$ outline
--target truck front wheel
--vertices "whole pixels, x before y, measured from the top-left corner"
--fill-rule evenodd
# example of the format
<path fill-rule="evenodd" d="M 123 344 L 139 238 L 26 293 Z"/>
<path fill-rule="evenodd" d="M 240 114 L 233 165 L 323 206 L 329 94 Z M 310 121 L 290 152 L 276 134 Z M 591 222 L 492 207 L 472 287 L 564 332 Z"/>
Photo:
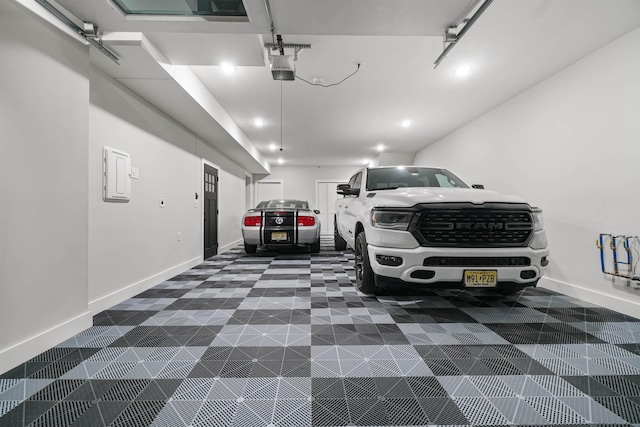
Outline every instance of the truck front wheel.
<path fill-rule="evenodd" d="M 367 247 L 366 237 L 364 232 L 360 232 L 356 238 L 355 253 L 355 265 L 356 283 L 357 287 L 361 292 L 374 294 L 380 290 L 375 284 L 375 274 L 371 268 Z"/>

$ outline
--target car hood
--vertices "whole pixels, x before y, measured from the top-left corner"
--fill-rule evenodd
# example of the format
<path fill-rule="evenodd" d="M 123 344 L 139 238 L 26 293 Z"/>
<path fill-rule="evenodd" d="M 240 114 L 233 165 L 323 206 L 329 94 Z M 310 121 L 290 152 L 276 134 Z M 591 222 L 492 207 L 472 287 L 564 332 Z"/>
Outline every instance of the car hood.
<path fill-rule="evenodd" d="M 401 188 L 393 190 L 372 191 L 368 193 L 367 197 L 375 206 L 382 207 L 410 207 L 422 203 L 457 203 L 466 202 L 476 204 L 491 203 L 526 203 L 523 199 L 516 196 L 504 195 L 494 191 L 488 190 L 465 188 L 420 187 L 418 188 Z"/>

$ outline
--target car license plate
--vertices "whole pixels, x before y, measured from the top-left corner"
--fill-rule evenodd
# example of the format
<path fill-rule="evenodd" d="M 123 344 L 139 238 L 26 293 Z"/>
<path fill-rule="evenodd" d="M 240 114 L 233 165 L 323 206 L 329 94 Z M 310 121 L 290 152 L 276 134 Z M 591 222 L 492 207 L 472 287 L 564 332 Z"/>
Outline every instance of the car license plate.
<path fill-rule="evenodd" d="M 476 271 L 466 270 L 464 273 L 464 283 L 466 287 L 495 287 L 497 282 L 497 271 Z"/>
<path fill-rule="evenodd" d="M 274 241 L 286 241 L 287 239 L 287 233 L 285 232 L 272 232 L 271 235 L 271 240 Z"/>

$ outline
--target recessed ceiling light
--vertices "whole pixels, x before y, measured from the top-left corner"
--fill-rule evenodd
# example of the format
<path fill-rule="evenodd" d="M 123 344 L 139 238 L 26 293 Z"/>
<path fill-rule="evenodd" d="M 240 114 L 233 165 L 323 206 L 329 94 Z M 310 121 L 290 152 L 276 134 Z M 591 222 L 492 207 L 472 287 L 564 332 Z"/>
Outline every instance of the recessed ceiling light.
<path fill-rule="evenodd" d="M 367 164 L 371 161 L 368 159 L 364 159 L 363 162 L 363 164 Z"/>
<path fill-rule="evenodd" d="M 401 125 L 403 126 L 401 127 L 407 128 L 411 125 L 411 121 L 409 120 L 404 120 L 405 121 L 402 121 Z"/>
<path fill-rule="evenodd" d="M 278 161 L 279 164 L 283 164 L 284 162 L 285 161 L 281 158 L 279 158 Z"/>
<path fill-rule="evenodd" d="M 453 73 L 456 77 L 463 78 L 469 76 L 472 70 L 472 66 L 466 64 L 464 65 L 458 66 L 458 67 L 454 69 Z"/>
<path fill-rule="evenodd" d="M 223 72 L 227 74 L 231 74 L 235 72 L 236 71 L 236 67 L 230 63 L 226 63 L 226 62 L 221 64 L 221 68 Z"/>
<path fill-rule="evenodd" d="M 272 143 L 269 145 L 269 149 L 272 151 L 275 151 L 277 148 L 276 144 Z"/>
<path fill-rule="evenodd" d="M 264 120 L 260 118 L 256 118 L 254 121 L 254 125 L 258 127 L 261 127 L 265 124 Z"/>
<path fill-rule="evenodd" d="M 383 144 L 378 144 L 376 148 L 377 150 L 377 151 L 381 152 L 384 151 L 385 147 Z"/>

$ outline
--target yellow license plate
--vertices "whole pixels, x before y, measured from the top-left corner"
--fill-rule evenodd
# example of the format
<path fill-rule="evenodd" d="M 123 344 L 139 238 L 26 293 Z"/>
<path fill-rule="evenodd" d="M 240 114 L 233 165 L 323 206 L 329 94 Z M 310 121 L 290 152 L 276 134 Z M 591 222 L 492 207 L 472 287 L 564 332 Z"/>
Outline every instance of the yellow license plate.
<path fill-rule="evenodd" d="M 495 287 L 497 282 L 497 271 L 474 271 L 468 270 L 464 272 L 464 283 L 466 287 Z"/>
<path fill-rule="evenodd" d="M 285 232 L 272 232 L 271 235 L 271 240 L 274 241 L 286 241 L 287 239 L 287 233 Z"/>

